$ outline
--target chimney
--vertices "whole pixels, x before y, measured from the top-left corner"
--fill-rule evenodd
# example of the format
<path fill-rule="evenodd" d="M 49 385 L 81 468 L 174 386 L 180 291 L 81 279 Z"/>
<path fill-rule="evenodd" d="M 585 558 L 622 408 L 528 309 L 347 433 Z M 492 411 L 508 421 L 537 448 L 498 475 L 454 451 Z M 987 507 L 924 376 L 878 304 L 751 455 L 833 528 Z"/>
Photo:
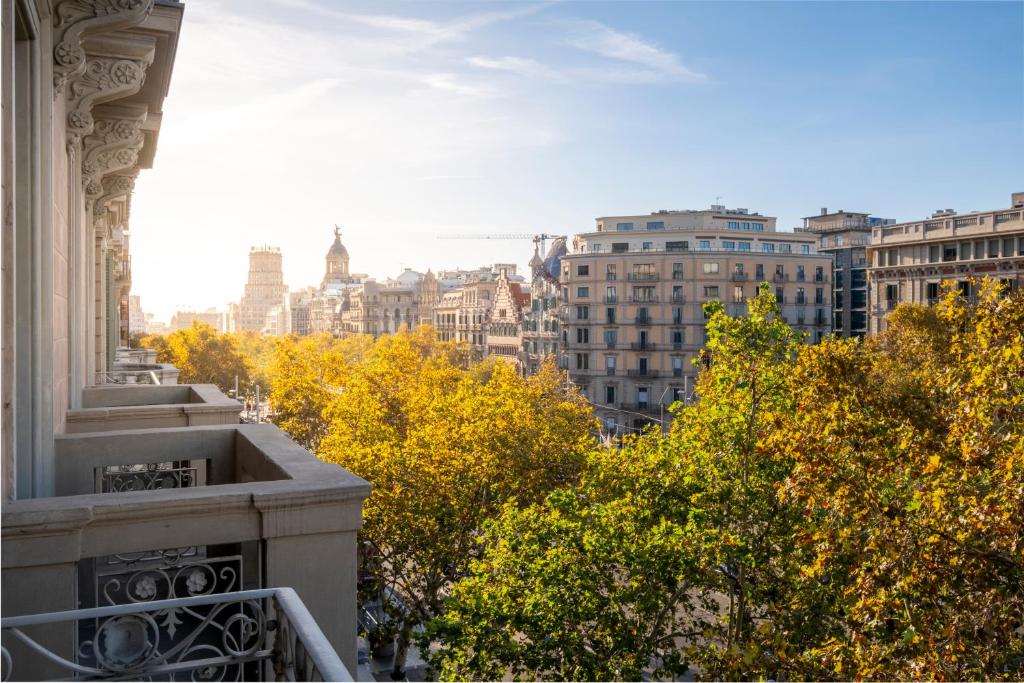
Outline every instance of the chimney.
<path fill-rule="evenodd" d="M 827 207 L 821 207 L 820 212 L 821 215 L 823 216 L 827 215 L 828 211 Z"/>

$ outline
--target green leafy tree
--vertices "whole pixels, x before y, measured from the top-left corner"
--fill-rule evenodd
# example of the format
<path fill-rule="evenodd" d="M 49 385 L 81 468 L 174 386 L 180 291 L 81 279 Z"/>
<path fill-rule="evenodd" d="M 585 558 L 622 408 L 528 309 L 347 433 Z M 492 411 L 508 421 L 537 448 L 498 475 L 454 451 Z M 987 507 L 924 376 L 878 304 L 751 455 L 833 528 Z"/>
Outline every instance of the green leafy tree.
<path fill-rule="evenodd" d="M 483 538 L 483 556 L 470 565 L 470 575 L 454 586 L 448 608 L 430 627 L 424 639 L 437 638 L 442 643 L 430 661 L 442 678 L 494 679 L 505 676 L 583 680 L 638 679 L 646 672 L 656 676 L 679 676 L 694 662 L 708 678 L 794 674 L 790 653 L 827 633 L 831 607 L 825 592 L 802 588 L 800 551 L 794 544 L 794 530 L 803 524 L 802 506 L 784 504 L 777 493 L 791 472 L 792 459 L 776 457 L 766 446 L 777 424 L 793 411 L 788 378 L 802 339 L 781 321 L 774 297 L 766 288 L 750 303 L 748 316 L 729 318 L 719 302 L 707 305 L 709 339 L 697 388 L 702 400 L 694 406 L 675 406 L 676 419 L 667 438 L 648 433 L 621 450 L 593 453 L 579 485 L 552 494 L 541 504 L 519 509 L 510 505 Z M 798 609 L 789 609 L 788 599 L 798 597 Z"/>

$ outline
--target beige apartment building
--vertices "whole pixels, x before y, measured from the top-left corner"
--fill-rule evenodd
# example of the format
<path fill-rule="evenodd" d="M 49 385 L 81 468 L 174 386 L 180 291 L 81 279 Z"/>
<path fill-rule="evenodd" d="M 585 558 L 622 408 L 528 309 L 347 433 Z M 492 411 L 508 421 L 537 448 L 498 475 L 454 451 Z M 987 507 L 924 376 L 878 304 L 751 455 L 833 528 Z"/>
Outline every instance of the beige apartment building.
<path fill-rule="evenodd" d="M 369 484 L 336 466 L 323 463 L 270 424 L 239 424 L 240 404 L 211 385 L 176 385 L 177 369 L 156 363 L 155 350 L 116 348 L 129 328 L 131 272 L 127 234 L 150 227 L 131 220 L 134 178 L 153 165 L 185 9 L 174 0 L 0 0 L 0 127 L 0 191 L 3 207 L 0 355 L 2 498 L 2 679 L 11 680 L 122 679 L 351 680 L 357 665 L 357 535 Z M 175 267 L 164 273 L 165 279 L 196 275 Z"/>
<path fill-rule="evenodd" d="M 949 209 L 936 211 L 927 219 L 874 227 L 868 252 L 871 308 L 870 333 L 876 333 L 885 329 L 885 316 L 900 303 L 932 304 L 939 298 L 945 281 L 953 281 L 963 295 L 970 299 L 975 293 L 969 280 L 987 277 L 1001 281 L 1012 290 L 1021 289 L 1024 279 L 1024 192 L 1012 193 L 1009 208 L 962 213 Z"/>
<path fill-rule="evenodd" d="M 596 230 L 575 236 L 574 251 L 561 259 L 563 365 L 594 407 L 598 416 L 612 432 L 634 429 L 668 414 L 666 408 L 675 401 L 691 399 L 697 370 L 693 362 L 705 342 L 706 320 L 701 306 L 711 300 L 723 301 L 728 312 L 741 313 L 761 282 L 769 282 L 790 325 L 805 331 L 812 342 L 831 332 L 831 257 L 817 252 L 815 235 L 776 231 L 776 218 L 717 205 L 705 210 L 661 211 L 652 214 L 596 218 Z"/>

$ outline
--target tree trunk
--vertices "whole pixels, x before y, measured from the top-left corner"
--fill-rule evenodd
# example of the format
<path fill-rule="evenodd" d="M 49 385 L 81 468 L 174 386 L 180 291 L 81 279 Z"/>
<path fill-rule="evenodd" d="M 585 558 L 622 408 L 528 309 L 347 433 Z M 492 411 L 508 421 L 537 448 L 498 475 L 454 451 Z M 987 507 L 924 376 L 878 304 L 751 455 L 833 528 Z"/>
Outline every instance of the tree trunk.
<path fill-rule="evenodd" d="M 397 635 L 397 644 L 393 662 L 393 666 L 391 674 L 392 680 L 398 681 L 404 679 L 406 674 L 405 669 L 406 662 L 411 639 L 412 625 L 408 622 L 404 622 Z"/>

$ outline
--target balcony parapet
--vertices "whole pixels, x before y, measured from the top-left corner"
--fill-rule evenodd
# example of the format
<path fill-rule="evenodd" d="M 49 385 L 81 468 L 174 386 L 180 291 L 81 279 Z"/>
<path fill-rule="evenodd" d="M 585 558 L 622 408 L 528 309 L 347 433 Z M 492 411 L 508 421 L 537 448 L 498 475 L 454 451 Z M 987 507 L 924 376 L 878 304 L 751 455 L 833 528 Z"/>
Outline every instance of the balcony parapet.
<path fill-rule="evenodd" d="M 200 549 L 207 560 L 225 547 L 240 548 L 233 557 L 264 557 L 247 576 L 245 587 L 290 586 L 297 591 L 350 671 L 355 670 L 356 534 L 360 527 L 362 502 L 370 493 L 370 484 L 337 466 L 320 461 L 271 424 L 246 424 L 118 431 L 62 435 L 55 437 L 55 496 L 4 502 L 2 515 L 4 616 L 78 609 L 81 596 L 75 586 L 87 585 L 99 568 L 137 555 L 165 557 L 180 549 Z M 48 634 L 44 646 L 72 654 L 75 634 L 69 629 Z M 182 598 L 182 585 L 156 584 L 156 588 Z M 165 577 L 178 575 L 181 562 L 168 569 L 161 564 Z M 50 669 L 30 678 L 51 678 L 60 673 Z M 183 568 L 190 572 L 212 562 L 196 562 Z M 205 583 L 208 593 L 226 590 Z M 215 584 L 214 573 L 203 575 Z"/>
<path fill-rule="evenodd" d="M 108 384 L 89 387 L 82 390 L 82 408 L 68 411 L 66 433 L 73 433 L 220 424 L 238 424 L 242 407 L 239 402 L 226 396 L 213 384 L 186 385 L 134 385 Z"/>

